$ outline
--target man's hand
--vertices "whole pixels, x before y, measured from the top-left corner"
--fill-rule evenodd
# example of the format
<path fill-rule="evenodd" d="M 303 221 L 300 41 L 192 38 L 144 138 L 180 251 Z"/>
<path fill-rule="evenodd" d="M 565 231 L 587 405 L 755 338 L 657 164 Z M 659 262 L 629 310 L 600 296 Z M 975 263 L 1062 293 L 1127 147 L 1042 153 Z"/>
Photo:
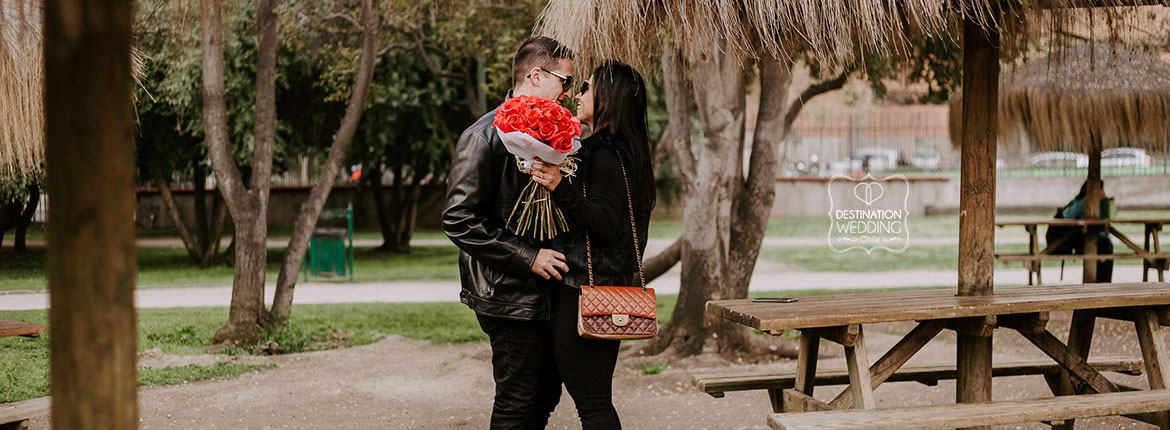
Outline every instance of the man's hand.
<path fill-rule="evenodd" d="M 532 176 L 532 180 L 543 186 L 550 191 L 554 191 L 559 184 L 562 178 L 562 173 L 559 165 L 551 165 L 542 161 L 533 167 L 531 172 Z M 538 157 L 536 161 L 541 161 Z"/>
<path fill-rule="evenodd" d="M 567 273 L 569 270 L 565 260 L 565 256 L 559 252 L 549 249 L 540 249 L 531 267 L 532 272 L 547 280 L 554 278 L 559 281 L 562 280 L 562 273 Z"/>

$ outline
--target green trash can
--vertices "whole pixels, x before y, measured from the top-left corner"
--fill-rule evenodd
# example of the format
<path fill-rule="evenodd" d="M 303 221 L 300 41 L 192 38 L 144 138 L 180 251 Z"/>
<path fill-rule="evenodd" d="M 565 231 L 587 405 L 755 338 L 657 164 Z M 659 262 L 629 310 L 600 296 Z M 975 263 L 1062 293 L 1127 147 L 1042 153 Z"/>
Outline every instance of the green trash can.
<path fill-rule="evenodd" d="M 314 230 L 311 236 L 309 254 L 309 268 L 312 276 L 343 277 L 347 275 L 347 251 L 345 241 L 348 230 L 337 228 L 321 228 Z"/>

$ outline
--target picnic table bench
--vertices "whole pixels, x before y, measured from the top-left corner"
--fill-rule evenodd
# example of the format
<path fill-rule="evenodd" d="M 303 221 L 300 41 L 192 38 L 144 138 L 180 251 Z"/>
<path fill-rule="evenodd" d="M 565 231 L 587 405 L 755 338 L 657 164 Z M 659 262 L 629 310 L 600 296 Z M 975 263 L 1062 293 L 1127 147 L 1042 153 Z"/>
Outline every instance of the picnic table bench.
<path fill-rule="evenodd" d="M 22 430 L 27 429 L 29 417 L 46 412 L 49 408 L 48 397 L 6 404 L 0 404 L 0 430 Z M 6 320 L 0 320 L 0 338 L 18 336 L 36 338 L 47 328 L 43 325 Z"/>
<path fill-rule="evenodd" d="M 45 326 L 40 324 L 35 324 L 16 321 L 4 320 L 0 320 L 0 338 L 15 336 L 32 337 L 32 338 L 39 337 L 40 333 L 45 330 Z"/>
<path fill-rule="evenodd" d="M 1143 259 L 1143 281 L 1149 281 L 1149 270 L 1154 269 L 1157 274 L 1158 282 L 1165 282 L 1164 272 L 1170 269 L 1170 253 L 1163 253 L 1160 244 L 1160 233 L 1164 226 L 1170 223 L 1170 219 L 1054 219 L 997 221 L 996 226 L 1001 228 L 1009 226 L 1023 226 L 1029 235 L 1029 249 L 1027 253 L 996 253 L 996 257 L 1002 261 L 1022 261 L 1028 272 L 1028 285 L 1033 285 L 1033 276 L 1035 276 L 1035 284 L 1041 284 L 1041 262 L 1050 260 L 1078 259 L 1086 262 L 1093 261 L 1125 259 Z M 1116 238 L 1134 252 L 1104 255 L 1087 253 L 1078 255 L 1053 254 L 1068 238 L 1062 237 L 1041 248 L 1038 236 L 1039 225 L 1066 227 L 1079 227 L 1086 235 L 1091 232 L 1104 231 Z M 1144 225 L 1144 244 L 1140 246 L 1113 226 L 1119 224 L 1137 224 Z"/>
<path fill-rule="evenodd" d="M 748 300 L 708 301 L 706 311 L 719 317 L 779 336 L 785 330 L 799 330 L 801 346 L 792 387 L 769 391 L 775 408 L 786 413 L 769 417 L 772 428 L 933 428 L 956 427 L 957 420 L 946 423 L 929 422 L 931 416 L 963 414 L 962 427 L 1034 421 L 1064 421 L 1063 428 L 1071 428 L 1076 418 L 1120 414 L 1170 430 L 1170 372 L 1170 351 L 1166 351 L 1164 325 L 1170 325 L 1170 283 L 1122 283 L 1051 286 L 1043 289 L 1028 287 L 1001 287 L 989 296 L 957 296 L 952 289 L 935 289 L 801 297 L 796 303 L 755 303 Z M 1018 332 L 1060 366 L 1060 374 L 1042 372 L 1052 393 L 1064 397 L 978 404 L 941 405 L 924 408 L 876 409 L 873 388 L 894 379 L 904 364 L 942 330 L 952 330 L 974 336 L 989 336 L 1001 326 Z M 1088 353 L 1097 317 L 1133 321 L 1142 353 L 1142 362 L 1151 390 L 1132 393 L 1135 388 L 1116 384 L 1101 374 L 1100 360 L 1088 361 Z M 849 386 L 827 403 L 811 397 L 816 386 L 834 375 L 817 373 L 817 351 L 821 338 L 844 346 Z M 865 347 L 863 326 L 870 323 L 917 321 L 918 325 L 871 366 Z M 1073 318 L 1067 344 L 1047 329 L 1048 312 L 1072 310 Z M 1090 398 L 1078 394 L 1100 393 Z M 852 414 L 838 413 L 853 408 Z M 1048 411 L 1038 415 L 1033 409 Z"/>

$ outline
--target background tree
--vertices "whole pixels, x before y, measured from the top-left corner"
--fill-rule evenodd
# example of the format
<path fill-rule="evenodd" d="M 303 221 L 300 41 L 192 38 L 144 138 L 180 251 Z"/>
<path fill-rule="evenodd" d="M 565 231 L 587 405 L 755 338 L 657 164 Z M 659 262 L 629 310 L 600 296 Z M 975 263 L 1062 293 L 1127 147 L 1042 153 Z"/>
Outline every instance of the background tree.
<path fill-rule="evenodd" d="M 505 2 L 490 0 L 420 2 L 403 0 L 392 0 L 390 4 L 395 13 L 385 23 L 383 58 L 396 66 L 378 70 L 371 91 L 370 115 L 365 116 L 357 138 L 364 143 L 351 152 L 352 161 L 363 166 L 362 185 L 373 197 L 383 238 L 382 251 L 408 252 L 424 187 L 444 183 L 447 164 L 459 135 L 469 124 L 502 102 L 510 86 L 511 58 L 518 43 L 530 34 L 526 24 L 535 20 L 546 2 L 537 0 Z"/>
<path fill-rule="evenodd" d="M 215 344 L 234 342 L 248 344 L 256 342 L 260 336 L 260 322 L 265 310 L 263 295 L 267 248 L 267 214 L 275 133 L 275 93 L 277 33 L 276 0 L 258 0 L 255 11 L 257 36 L 255 110 L 250 179 L 246 184 L 231 149 L 229 137 L 224 70 L 222 0 L 200 0 L 201 24 L 203 116 L 204 131 L 214 174 L 235 226 L 235 259 L 232 298 L 228 321 L 212 336 Z"/>
<path fill-rule="evenodd" d="M 273 306 L 269 316 L 269 325 L 281 327 L 290 312 L 296 282 L 310 236 L 333 185 L 349 146 L 352 142 L 361 118 L 374 68 L 378 42 L 379 16 L 373 0 L 362 0 L 360 13 L 361 21 L 359 27 L 362 37 L 358 66 L 354 74 L 351 96 L 334 141 L 328 151 L 328 156 L 304 207 L 298 216 L 278 275 Z"/>
<path fill-rule="evenodd" d="M 38 206 L 42 181 L 35 177 L 18 177 L 0 178 L 0 248 L 2 248 L 4 235 L 10 230 L 14 230 L 14 239 L 13 252 L 22 253 L 27 251 L 26 235 Z"/>

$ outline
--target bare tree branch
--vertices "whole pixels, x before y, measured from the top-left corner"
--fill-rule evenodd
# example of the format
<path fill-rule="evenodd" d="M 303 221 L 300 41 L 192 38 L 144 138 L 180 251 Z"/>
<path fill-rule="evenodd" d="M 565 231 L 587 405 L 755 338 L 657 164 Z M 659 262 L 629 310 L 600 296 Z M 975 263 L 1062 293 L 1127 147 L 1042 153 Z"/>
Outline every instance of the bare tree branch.
<path fill-rule="evenodd" d="M 666 248 L 655 256 L 645 259 L 643 266 L 644 275 L 648 283 L 659 277 L 673 267 L 680 261 L 683 241 L 680 237 Z"/>
<path fill-rule="evenodd" d="M 464 78 L 466 73 L 462 74 L 440 69 L 437 66 L 430 57 L 429 52 L 424 44 L 422 31 L 420 30 L 412 34 L 415 40 L 417 49 L 425 64 L 434 75 L 456 78 Z"/>
<path fill-rule="evenodd" d="M 816 96 L 821 94 L 842 88 L 847 80 L 848 76 L 855 69 L 852 67 L 848 67 L 839 75 L 833 79 L 821 82 L 811 85 L 803 91 L 797 99 L 793 101 L 788 110 L 785 117 L 784 127 L 787 131 L 785 137 L 790 132 L 791 126 L 807 102 Z"/>
<path fill-rule="evenodd" d="M 355 19 L 347 14 L 342 12 L 326 15 L 322 18 L 325 20 L 338 19 L 338 18 L 346 20 L 356 28 L 360 30 L 362 27 L 360 23 Z"/>

